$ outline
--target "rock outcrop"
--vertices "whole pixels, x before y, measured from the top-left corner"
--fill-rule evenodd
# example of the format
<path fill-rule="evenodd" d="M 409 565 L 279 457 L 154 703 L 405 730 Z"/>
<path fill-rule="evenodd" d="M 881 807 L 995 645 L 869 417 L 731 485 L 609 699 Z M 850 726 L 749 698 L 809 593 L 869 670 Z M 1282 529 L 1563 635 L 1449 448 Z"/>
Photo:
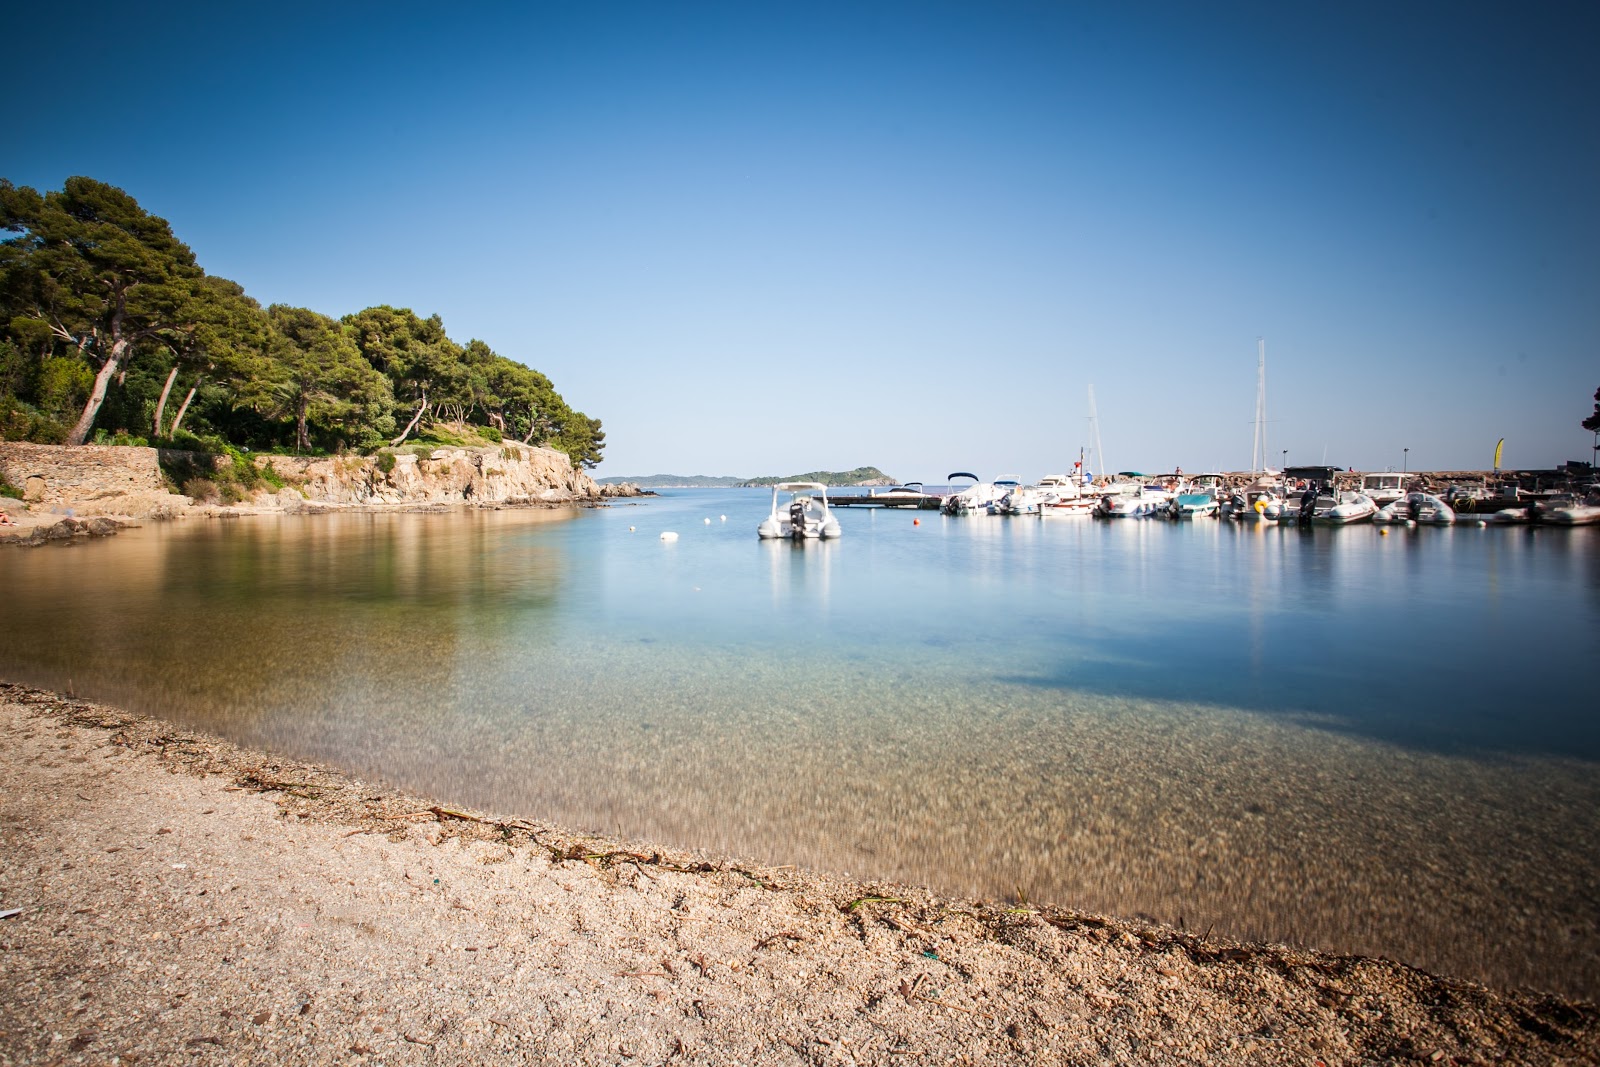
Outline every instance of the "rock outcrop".
<path fill-rule="evenodd" d="M 253 460 L 263 470 L 268 464 L 288 487 L 277 491 L 260 490 L 246 503 L 256 508 L 293 510 L 308 506 L 339 507 L 370 505 L 478 505 L 561 504 L 640 495 L 636 486 L 599 486 L 581 469 L 575 469 L 566 454 L 552 449 L 509 443 L 494 446 L 440 448 L 426 454 L 382 453 L 370 456 L 300 457 L 262 454 Z M 78 516 L 122 515 L 137 518 L 174 518 L 189 511 L 191 500 L 170 491 L 161 466 L 174 460 L 201 474 L 213 466 L 221 474 L 231 461 L 226 457 L 126 446 L 83 446 L 74 448 L 0 441 L 0 478 L 21 490 L 35 522 L 47 514 Z M 230 509 L 207 506 L 205 514 L 220 514 Z"/>
<path fill-rule="evenodd" d="M 499 504 L 564 503 L 601 498 L 601 489 L 582 469 L 574 469 L 568 456 L 556 450 L 510 443 L 496 446 L 439 448 L 427 455 L 381 453 L 375 456 L 311 458 L 277 456 L 256 458 L 258 467 L 270 462 L 277 474 L 298 487 L 309 502 L 345 505 L 382 504 Z"/>

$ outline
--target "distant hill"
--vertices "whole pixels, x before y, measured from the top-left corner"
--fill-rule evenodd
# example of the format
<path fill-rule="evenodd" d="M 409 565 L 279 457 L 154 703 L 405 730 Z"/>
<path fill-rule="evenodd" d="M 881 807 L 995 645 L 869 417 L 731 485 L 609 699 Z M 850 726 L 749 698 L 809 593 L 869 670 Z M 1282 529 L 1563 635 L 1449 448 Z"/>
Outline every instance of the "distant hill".
<path fill-rule="evenodd" d="M 808 473 L 750 479 L 742 484 L 752 486 L 768 486 L 781 482 L 817 482 L 829 486 L 869 486 L 894 485 L 899 483 L 875 467 L 860 467 L 848 472 L 815 471 Z"/>
<path fill-rule="evenodd" d="M 627 483 L 643 488 L 723 487 L 767 486 L 788 481 L 804 481 L 817 482 L 830 486 L 894 485 L 899 483 L 877 468 L 868 466 L 845 472 L 818 471 L 784 476 L 770 476 L 748 479 L 729 476 L 679 475 L 663 474 L 643 476 L 609 477 L 596 479 L 601 485 Z"/>

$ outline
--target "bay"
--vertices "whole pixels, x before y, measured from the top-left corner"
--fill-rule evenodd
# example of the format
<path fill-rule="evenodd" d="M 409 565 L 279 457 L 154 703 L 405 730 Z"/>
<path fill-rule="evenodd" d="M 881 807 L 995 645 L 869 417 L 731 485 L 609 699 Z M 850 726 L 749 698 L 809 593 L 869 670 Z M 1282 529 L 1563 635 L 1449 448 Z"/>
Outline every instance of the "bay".
<path fill-rule="evenodd" d="M 155 525 L 92 544 L 0 552 L 0 676 L 111 702 L 465 804 L 686 847 L 928 885 L 950 894 L 1046 901 L 1226 934 L 1394 957 L 1447 974 L 1591 997 L 1600 994 L 1600 727 L 1592 679 L 1600 651 L 1600 541 L 1590 529 L 1288 529 L 1203 521 L 957 518 L 903 511 L 844 511 L 842 539 L 798 546 L 755 539 L 771 495 L 759 490 L 687 490 L 608 509 L 265 517 Z"/>

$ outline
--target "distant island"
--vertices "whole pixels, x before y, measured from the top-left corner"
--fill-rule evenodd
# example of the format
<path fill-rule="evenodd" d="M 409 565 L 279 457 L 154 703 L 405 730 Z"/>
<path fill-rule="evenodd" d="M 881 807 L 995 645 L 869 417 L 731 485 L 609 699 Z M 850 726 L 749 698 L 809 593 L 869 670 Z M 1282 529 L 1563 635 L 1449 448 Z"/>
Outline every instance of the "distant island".
<path fill-rule="evenodd" d="M 899 484 L 897 480 L 886 475 L 876 467 L 868 466 L 846 472 L 818 471 L 782 476 L 766 476 L 754 478 L 741 478 L 733 476 L 678 475 L 664 474 L 645 476 L 611 477 L 596 479 L 601 486 L 628 483 L 643 488 L 710 488 L 771 486 L 780 482 L 797 481 L 817 482 L 830 486 L 883 486 Z"/>

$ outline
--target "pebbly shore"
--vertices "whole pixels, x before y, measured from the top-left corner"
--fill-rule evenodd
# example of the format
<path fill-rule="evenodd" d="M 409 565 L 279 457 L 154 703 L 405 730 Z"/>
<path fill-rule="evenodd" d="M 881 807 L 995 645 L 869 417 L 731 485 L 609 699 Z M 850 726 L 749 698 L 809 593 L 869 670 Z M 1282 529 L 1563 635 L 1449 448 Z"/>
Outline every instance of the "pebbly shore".
<path fill-rule="evenodd" d="M 1592 1005 L 1440 978 L 1392 961 L 1237 942 L 1056 908 L 944 899 L 912 886 L 861 883 L 596 836 L 531 820 L 466 810 L 220 740 L 170 723 L 21 686 L 0 684 L 0 914 L 0 953 L 8 994 L 0 1000 L 0 1063 L 730 1063 L 773 1064 L 1028 1063 L 1275 1064 L 1600 1063 L 1600 1012 Z"/>

